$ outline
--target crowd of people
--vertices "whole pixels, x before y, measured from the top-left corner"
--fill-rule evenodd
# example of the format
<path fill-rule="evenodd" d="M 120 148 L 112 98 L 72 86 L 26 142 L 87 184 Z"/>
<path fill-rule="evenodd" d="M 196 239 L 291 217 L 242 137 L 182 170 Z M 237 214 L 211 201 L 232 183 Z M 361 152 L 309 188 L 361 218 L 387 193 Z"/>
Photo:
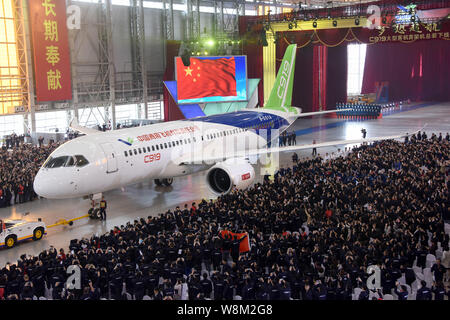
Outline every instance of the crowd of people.
<path fill-rule="evenodd" d="M 19 145 L 24 143 L 25 139 L 25 135 L 24 134 L 18 135 L 15 133 L 14 133 L 4 136 L 2 146 L 2 148 L 6 148 L 7 149 L 15 147 L 19 147 Z"/>
<path fill-rule="evenodd" d="M 235 190 L 216 199 L 169 210 L 155 217 L 139 218 L 99 236 L 72 240 L 68 252 L 51 247 L 37 256 L 22 256 L 17 263 L 6 265 L 0 272 L 0 298 L 5 299 L 31 299 L 45 296 L 52 299 L 135 299 L 172 300 L 234 299 L 283 300 L 295 299 L 321 300 L 377 299 L 394 294 L 400 299 L 408 299 L 408 286 L 418 282 L 416 298 L 442 300 L 450 294 L 445 284 L 446 262 L 437 260 L 432 265 L 433 284 L 418 279 L 413 267 L 425 268 L 428 255 L 449 252 L 449 236 L 445 231 L 442 215 L 448 210 L 449 198 L 448 187 L 449 139 L 440 139 L 435 135 L 424 140 L 422 136 L 403 142 L 389 140 L 354 148 L 348 155 L 325 160 L 319 156 L 296 161 L 291 168 L 281 168 L 272 178 L 243 190 Z M 378 265 L 381 272 L 381 288 L 372 289 L 367 286 L 367 267 Z M 239 239 L 222 237 L 220 230 L 246 234 L 250 245 L 249 252 L 239 252 Z M 66 287 L 67 269 L 72 264 L 81 269 L 80 287 Z"/>
<path fill-rule="evenodd" d="M 27 143 L 18 138 L 10 138 L 14 143 L 10 144 L 6 143 L 0 150 L 0 208 L 10 206 L 16 204 L 34 200 L 37 196 L 33 188 L 33 183 L 35 175 L 43 163 L 54 149 L 60 144 L 52 143 L 45 145 L 43 143 L 38 146 Z"/>

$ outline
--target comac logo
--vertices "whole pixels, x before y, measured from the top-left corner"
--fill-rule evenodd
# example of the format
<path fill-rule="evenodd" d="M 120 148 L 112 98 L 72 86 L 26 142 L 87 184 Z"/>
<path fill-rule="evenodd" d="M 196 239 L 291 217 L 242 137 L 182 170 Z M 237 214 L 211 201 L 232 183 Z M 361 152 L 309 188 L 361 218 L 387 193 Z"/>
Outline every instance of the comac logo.
<path fill-rule="evenodd" d="M 277 90 L 277 94 L 280 99 L 282 98 L 283 92 L 284 89 L 287 84 L 288 71 L 290 66 L 289 62 L 288 61 L 284 61 L 281 78 L 280 79 L 280 83 Z M 280 90 L 281 89 L 283 90 Z"/>

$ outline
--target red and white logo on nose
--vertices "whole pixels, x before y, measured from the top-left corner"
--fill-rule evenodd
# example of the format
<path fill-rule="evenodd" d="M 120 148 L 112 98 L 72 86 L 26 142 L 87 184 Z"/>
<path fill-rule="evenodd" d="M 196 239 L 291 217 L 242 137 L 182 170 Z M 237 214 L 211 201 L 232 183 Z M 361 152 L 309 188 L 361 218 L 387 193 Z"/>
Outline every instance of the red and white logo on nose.
<path fill-rule="evenodd" d="M 243 181 L 246 180 L 250 179 L 250 175 L 251 177 L 250 173 L 246 173 L 242 175 L 242 179 Z"/>

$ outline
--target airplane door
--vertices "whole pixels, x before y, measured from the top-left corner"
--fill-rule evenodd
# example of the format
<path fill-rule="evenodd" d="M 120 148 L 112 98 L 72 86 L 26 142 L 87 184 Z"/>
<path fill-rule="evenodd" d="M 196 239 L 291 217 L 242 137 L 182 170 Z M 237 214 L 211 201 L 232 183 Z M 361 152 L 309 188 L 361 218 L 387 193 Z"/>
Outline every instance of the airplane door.
<path fill-rule="evenodd" d="M 107 160 L 107 173 L 113 173 L 117 171 L 118 171 L 118 165 L 117 156 L 114 149 L 113 145 L 110 143 L 105 143 L 100 145 L 104 152 Z"/>

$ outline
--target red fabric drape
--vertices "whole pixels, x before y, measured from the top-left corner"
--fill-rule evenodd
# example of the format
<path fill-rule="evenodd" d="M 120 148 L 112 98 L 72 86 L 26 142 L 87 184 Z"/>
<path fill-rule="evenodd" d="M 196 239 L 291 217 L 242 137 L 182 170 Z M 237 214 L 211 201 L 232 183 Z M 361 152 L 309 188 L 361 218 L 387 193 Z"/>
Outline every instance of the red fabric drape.
<path fill-rule="evenodd" d="M 247 55 L 247 75 L 250 80 L 255 78 L 260 79 L 258 86 L 258 92 L 259 106 L 263 107 L 264 103 L 264 96 L 263 73 L 263 50 L 261 45 L 250 43 L 244 45 L 243 55 Z"/>
<path fill-rule="evenodd" d="M 339 102 L 345 102 L 347 98 L 347 46 L 345 45 L 334 47 L 330 47 L 328 48 L 326 90 L 326 100 L 328 109 L 335 109 L 336 103 Z"/>
<path fill-rule="evenodd" d="M 449 79 L 450 67 L 450 41 L 445 41 L 435 40 L 433 41 L 423 41 L 410 44 L 388 43 L 371 45 L 367 47 L 366 59 L 362 89 L 362 93 L 371 93 L 375 92 L 375 82 L 385 81 L 389 82 L 389 101 L 395 101 L 409 99 L 416 101 L 446 101 L 450 100 L 450 83 Z"/>
<path fill-rule="evenodd" d="M 327 87 L 327 81 L 326 83 L 327 75 L 327 46 L 314 46 L 313 69 L 313 90 L 312 92 L 313 96 L 312 101 L 312 111 L 319 111 L 322 105 L 323 110 L 326 110 L 327 103 L 326 99 Z M 320 94 L 320 99 L 318 98 Z"/>
<path fill-rule="evenodd" d="M 308 112 L 312 111 L 313 103 L 313 63 L 314 51 L 312 46 L 308 46 L 297 50 L 297 54 L 295 66 L 294 82 L 293 86 L 292 105 L 297 107 L 301 107 L 304 112 Z"/>
<path fill-rule="evenodd" d="M 312 81 L 313 86 L 312 95 L 312 106 L 311 111 L 315 111 L 319 110 L 319 67 L 320 69 L 319 63 L 320 47 L 318 46 L 314 46 L 313 49 L 313 60 Z"/>
<path fill-rule="evenodd" d="M 322 43 L 323 45 L 330 46 L 336 46 L 341 44 L 344 39 L 350 39 L 353 37 L 349 35 L 349 29 L 347 28 L 338 28 L 336 29 L 324 29 L 316 30 L 316 33 L 314 39 L 316 39 Z"/>
<path fill-rule="evenodd" d="M 319 72 L 318 55 L 321 54 L 322 74 L 321 101 L 323 111 L 335 107 L 336 102 L 342 102 L 346 100 L 347 80 L 347 46 L 339 46 L 335 48 L 315 45 L 297 49 L 296 65 L 296 69 L 294 77 L 294 85 L 292 102 L 293 106 L 297 106 L 302 108 L 304 112 L 319 111 L 318 86 Z M 280 64 L 286 48 L 289 42 L 283 41 L 277 47 L 277 59 L 276 66 L 278 70 Z"/>

